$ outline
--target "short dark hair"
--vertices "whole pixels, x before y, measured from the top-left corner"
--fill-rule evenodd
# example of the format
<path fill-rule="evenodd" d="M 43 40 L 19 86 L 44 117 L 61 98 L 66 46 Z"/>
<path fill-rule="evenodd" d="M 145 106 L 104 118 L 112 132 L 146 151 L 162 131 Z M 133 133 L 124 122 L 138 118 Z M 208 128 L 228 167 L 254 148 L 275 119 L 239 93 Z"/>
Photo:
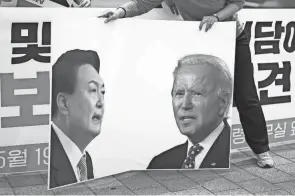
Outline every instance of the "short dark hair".
<path fill-rule="evenodd" d="M 75 90 L 76 84 L 77 74 L 78 68 L 86 64 L 90 64 L 99 74 L 100 68 L 100 60 L 97 52 L 90 50 L 86 50 L 74 49 L 64 53 L 59 57 L 55 63 L 52 68 L 52 92 L 51 117 L 53 118 L 56 114 L 58 109 L 57 102 L 57 98 L 58 94 L 62 92 L 64 93 L 73 94 Z"/>

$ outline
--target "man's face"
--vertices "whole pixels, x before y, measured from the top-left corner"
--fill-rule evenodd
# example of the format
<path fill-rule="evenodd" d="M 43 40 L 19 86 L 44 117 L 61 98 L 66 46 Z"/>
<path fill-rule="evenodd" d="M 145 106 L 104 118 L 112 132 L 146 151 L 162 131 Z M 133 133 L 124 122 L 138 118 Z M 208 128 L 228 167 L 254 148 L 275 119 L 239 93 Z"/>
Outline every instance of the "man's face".
<path fill-rule="evenodd" d="M 207 135 L 211 133 L 212 129 L 215 129 L 217 125 L 217 122 L 220 118 L 219 113 L 221 105 L 221 102 L 218 96 L 218 87 L 219 71 L 214 68 L 210 66 L 203 65 L 199 65 L 194 67 L 185 65 L 179 69 L 175 77 L 173 89 L 172 94 L 172 99 L 174 114 L 176 121 L 178 127 L 182 134 L 187 136 L 192 137 L 196 135 Z"/>
<path fill-rule="evenodd" d="M 70 94 L 67 100 L 69 119 L 70 127 L 74 127 L 74 128 L 85 132 L 85 134 L 90 134 L 94 137 L 100 133 L 101 129 L 102 118 L 104 113 L 104 96 L 105 90 L 103 81 L 96 70 L 92 66 L 87 64 L 80 67 L 77 72 L 77 75 L 75 91 L 71 96 Z"/>

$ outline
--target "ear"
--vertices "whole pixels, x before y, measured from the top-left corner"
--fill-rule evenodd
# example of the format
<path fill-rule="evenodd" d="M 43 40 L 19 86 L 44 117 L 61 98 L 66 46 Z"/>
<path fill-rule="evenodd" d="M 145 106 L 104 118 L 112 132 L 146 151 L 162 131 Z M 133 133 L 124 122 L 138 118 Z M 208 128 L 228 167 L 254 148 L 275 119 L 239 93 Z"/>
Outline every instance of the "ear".
<path fill-rule="evenodd" d="M 57 95 L 56 102 L 57 100 L 58 111 L 62 114 L 66 116 L 67 116 L 69 112 L 68 109 L 68 96 L 64 93 L 60 93 Z"/>
<path fill-rule="evenodd" d="M 225 115 L 227 111 L 228 107 L 230 103 L 230 93 L 228 91 L 224 91 L 222 90 L 219 95 L 220 100 L 220 104 L 219 115 L 225 117 Z"/>

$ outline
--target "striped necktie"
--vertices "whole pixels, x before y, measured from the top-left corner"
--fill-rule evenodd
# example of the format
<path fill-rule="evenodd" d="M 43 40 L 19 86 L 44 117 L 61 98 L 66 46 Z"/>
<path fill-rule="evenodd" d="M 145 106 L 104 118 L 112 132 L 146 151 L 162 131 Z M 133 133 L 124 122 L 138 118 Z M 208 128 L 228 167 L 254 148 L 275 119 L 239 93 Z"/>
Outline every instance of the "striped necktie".
<path fill-rule="evenodd" d="M 200 145 L 199 144 L 195 145 L 191 147 L 187 156 L 182 165 L 182 169 L 194 169 L 195 167 L 195 158 L 203 149 L 204 148 Z"/>
<path fill-rule="evenodd" d="M 88 179 L 87 176 L 87 167 L 86 158 L 86 154 L 84 154 L 80 160 L 78 164 L 78 166 L 80 177 L 79 175 L 80 179 L 81 182 L 86 180 Z"/>

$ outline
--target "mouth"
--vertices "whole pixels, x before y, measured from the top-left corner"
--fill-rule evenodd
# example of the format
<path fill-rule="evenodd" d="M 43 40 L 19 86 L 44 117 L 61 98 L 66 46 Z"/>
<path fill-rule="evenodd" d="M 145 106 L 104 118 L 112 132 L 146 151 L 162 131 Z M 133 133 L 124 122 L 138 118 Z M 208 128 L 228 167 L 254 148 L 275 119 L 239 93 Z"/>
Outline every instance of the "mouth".
<path fill-rule="evenodd" d="M 92 120 L 96 123 L 100 123 L 102 116 L 99 114 L 94 114 L 92 118 Z"/>
<path fill-rule="evenodd" d="M 195 117 L 191 116 L 183 116 L 178 119 L 182 122 L 190 122 L 196 119 Z"/>

